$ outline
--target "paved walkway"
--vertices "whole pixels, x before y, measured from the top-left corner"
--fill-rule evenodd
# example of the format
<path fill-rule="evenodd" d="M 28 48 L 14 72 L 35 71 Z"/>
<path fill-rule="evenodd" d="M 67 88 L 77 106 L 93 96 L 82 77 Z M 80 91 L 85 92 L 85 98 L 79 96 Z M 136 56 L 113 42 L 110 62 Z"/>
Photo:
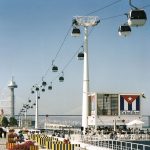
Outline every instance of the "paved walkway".
<path fill-rule="evenodd" d="M 6 138 L 0 138 L 0 150 L 6 150 Z"/>

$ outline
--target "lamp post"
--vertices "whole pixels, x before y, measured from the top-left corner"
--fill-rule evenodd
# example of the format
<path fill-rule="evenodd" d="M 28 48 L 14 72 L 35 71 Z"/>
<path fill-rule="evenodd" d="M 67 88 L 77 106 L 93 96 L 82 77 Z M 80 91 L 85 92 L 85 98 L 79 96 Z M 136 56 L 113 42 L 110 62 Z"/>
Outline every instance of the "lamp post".
<path fill-rule="evenodd" d="M 48 121 L 48 114 L 46 114 L 45 123 L 45 129 L 47 133 Z"/>
<path fill-rule="evenodd" d="M 35 117 L 35 129 L 38 129 L 39 116 L 38 109 L 38 102 L 39 96 L 38 95 L 39 91 L 39 87 L 37 86 L 35 87 L 36 95 L 36 99 L 35 106 L 36 104 Z"/>
<path fill-rule="evenodd" d="M 25 126 L 27 127 L 28 126 L 27 119 L 27 111 L 30 107 L 29 104 L 24 104 L 23 107 L 25 109 L 24 114 L 25 112 Z"/>
<path fill-rule="evenodd" d="M 18 127 L 22 127 L 23 123 L 22 120 L 23 115 L 25 115 L 25 111 L 23 107 L 20 111 L 20 126 Z"/>
<path fill-rule="evenodd" d="M 21 114 L 22 116 L 21 111 L 18 115 L 18 126 L 21 127 Z"/>
<path fill-rule="evenodd" d="M 73 28 L 72 35 L 75 33 L 75 35 L 78 35 L 80 32 L 78 28 L 76 27 L 81 26 L 85 27 L 84 28 L 84 58 L 83 75 L 83 91 L 82 108 L 82 121 L 83 133 L 85 133 L 85 130 L 88 126 L 88 101 L 89 85 L 89 73 L 88 56 L 88 27 L 95 26 L 101 21 L 97 18 L 99 17 L 93 16 L 78 16 L 74 17 L 72 24 L 73 23 L 74 30 Z"/>

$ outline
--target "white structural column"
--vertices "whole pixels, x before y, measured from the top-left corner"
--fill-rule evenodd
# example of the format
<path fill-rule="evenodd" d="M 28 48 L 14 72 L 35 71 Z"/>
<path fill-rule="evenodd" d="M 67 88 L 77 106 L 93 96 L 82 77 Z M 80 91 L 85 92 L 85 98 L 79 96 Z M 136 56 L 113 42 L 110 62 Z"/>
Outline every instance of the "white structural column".
<path fill-rule="evenodd" d="M 21 127 L 21 116 L 20 114 L 18 118 L 19 122 L 19 127 Z"/>
<path fill-rule="evenodd" d="M 77 27 L 79 26 L 83 26 L 84 28 L 84 58 L 83 75 L 83 91 L 82 108 L 82 126 L 84 130 L 83 129 L 83 133 L 85 133 L 85 128 L 89 127 L 88 126 L 88 106 L 89 106 L 88 102 L 89 86 L 89 74 L 88 57 L 88 27 L 96 26 L 100 21 L 98 18 L 99 17 L 93 16 L 76 16 L 75 18 L 74 16 L 73 22 Z M 79 30 L 78 33 L 79 35 Z"/>
<path fill-rule="evenodd" d="M 10 87 L 9 85 L 10 91 L 10 96 L 11 100 L 10 101 L 11 105 L 10 103 L 11 107 L 11 113 L 10 114 L 12 115 L 9 115 L 13 117 L 15 113 L 15 100 L 14 91 L 14 87 L 12 86 Z"/>
<path fill-rule="evenodd" d="M 25 127 L 27 127 L 27 108 L 25 108 Z"/>
<path fill-rule="evenodd" d="M 89 85 L 89 73 L 88 58 L 88 27 L 85 26 L 84 29 L 84 59 L 83 74 L 83 94 L 82 109 L 82 127 L 87 128 L 88 126 L 88 101 Z"/>
<path fill-rule="evenodd" d="M 38 91 L 36 91 L 36 105 L 35 118 L 35 129 L 38 129 L 38 119 L 39 121 L 38 116 L 39 118 L 38 113 Z"/>

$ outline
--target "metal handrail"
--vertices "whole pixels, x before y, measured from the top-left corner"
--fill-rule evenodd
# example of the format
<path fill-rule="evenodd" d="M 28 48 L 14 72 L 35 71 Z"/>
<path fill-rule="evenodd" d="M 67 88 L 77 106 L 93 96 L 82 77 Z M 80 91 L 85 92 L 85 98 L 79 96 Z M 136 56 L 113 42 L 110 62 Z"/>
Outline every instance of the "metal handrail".
<path fill-rule="evenodd" d="M 135 143 L 122 141 L 114 140 L 103 140 L 99 141 L 89 141 L 85 143 L 90 144 L 94 146 L 103 147 L 108 148 L 114 150 L 138 150 L 140 147 L 140 150 L 143 150 L 150 149 L 150 145 L 147 145 Z"/>
<path fill-rule="evenodd" d="M 84 143 L 92 145 L 97 147 L 101 147 L 108 148 L 112 150 L 139 150 L 137 149 L 142 150 L 146 150 L 150 149 L 150 145 L 141 144 L 137 143 L 130 142 L 117 140 L 107 139 L 99 140 L 101 139 L 95 138 L 94 140 L 93 136 L 91 139 L 86 138 L 82 138 L 81 142 Z"/>

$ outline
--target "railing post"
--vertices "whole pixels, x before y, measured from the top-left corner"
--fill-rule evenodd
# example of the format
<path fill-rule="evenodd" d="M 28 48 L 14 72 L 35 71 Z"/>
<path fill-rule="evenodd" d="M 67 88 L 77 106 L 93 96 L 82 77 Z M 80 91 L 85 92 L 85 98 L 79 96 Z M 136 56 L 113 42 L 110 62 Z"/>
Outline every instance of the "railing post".
<path fill-rule="evenodd" d="M 112 141 L 112 150 L 113 150 L 113 139 Z"/>
<path fill-rule="evenodd" d="M 132 150 L 132 144 L 134 144 L 130 142 L 131 144 L 131 150 Z M 138 149 L 137 148 L 137 150 L 138 150 Z"/>
<path fill-rule="evenodd" d="M 122 141 L 120 141 L 120 149 L 122 150 Z"/>
<path fill-rule="evenodd" d="M 145 145 L 143 145 L 143 150 L 145 150 Z"/>

